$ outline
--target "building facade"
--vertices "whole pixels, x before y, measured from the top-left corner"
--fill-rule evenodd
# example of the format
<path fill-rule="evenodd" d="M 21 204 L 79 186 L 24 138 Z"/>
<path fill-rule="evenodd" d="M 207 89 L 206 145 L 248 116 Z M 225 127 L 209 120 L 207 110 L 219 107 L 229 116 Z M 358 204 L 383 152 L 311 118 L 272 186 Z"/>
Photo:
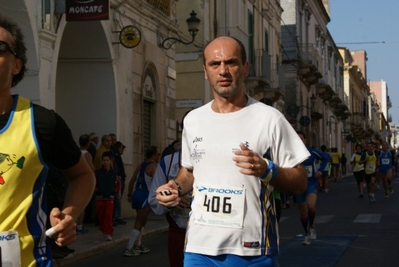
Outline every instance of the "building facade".
<path fill-rule="evenodd" d="M 174 55 L 160 46 L 162 39 L 178 30 L 175 1 L 130 0 L 126 1 L 101 0 L 87 1 L 92 3 L 81 4 L 82 1 L 70 1 L 48 0 L 26 1 L 21 0 L 9 1 L 1 0 L 1 11 L 22 26 L 28 50 L 28 72 L 26 78 L 12 91 L 31 98 L 34 102 L 53 109 L 63 117 L 69 125 L 76 140 L 83 133 L 95 132 L 100 136 L 104 134 L 115 133 L 118 139 L 126 145 L 124 159 L 128 175 L 132 173 L 134 167 L 144 159 L 144 151 L 150 145 L 156 145 L 162 149 L 172 140 L 176 138 L 175 107 L 176 83 L 176 70 Z M 87 17 L 108 8 L 107 19 L 92 20 Z M 70 12 L 80 15 L 79 21 L 67 16 Z"/>

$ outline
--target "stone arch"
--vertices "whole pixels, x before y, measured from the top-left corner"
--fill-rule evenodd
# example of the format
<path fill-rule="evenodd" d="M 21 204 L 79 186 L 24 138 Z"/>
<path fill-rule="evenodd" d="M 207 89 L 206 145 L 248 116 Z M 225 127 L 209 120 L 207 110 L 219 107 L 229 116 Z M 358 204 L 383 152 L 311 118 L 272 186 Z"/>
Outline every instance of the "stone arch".
<path fill-rule="evenodd" d="M 116 133 L 117 118 L 116 95 L 116 90 L 112 58 L 108 40 L 101 21 L 94 21 L 76 22 L 72 21 L 66 23 L 62 36 L 59 49 L 56 79 L 55 86 L 55 96 L 56 110 L 67 122 L 71 129 L 75 139 L 81 134 L 85 133 L 96 132 L 99 136 L 113 132 Z"/>

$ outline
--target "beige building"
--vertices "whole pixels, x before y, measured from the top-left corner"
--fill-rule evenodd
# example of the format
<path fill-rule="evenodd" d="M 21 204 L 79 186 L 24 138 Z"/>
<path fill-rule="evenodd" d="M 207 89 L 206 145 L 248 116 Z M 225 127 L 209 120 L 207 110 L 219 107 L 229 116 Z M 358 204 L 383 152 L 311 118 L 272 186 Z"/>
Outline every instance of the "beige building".
<path fill-rule="evenodd" d="M 389 113 L 389 109 L 393 107 L 389 95 L 388 86 L 386 81 L 381 80 L 379 81 L 369 81 L 368 83 L 371 91 L 375 96 L 376 101 L 375 101 L 378 106 L 370 106 L 374 107 L 377 114 L 379 118 L 379 129 L 381 133 L 381 138 L 385 141 L 389 141 L 392 136 L 389 125 L 392 121 L 392 117 Z"/>
<path fill-rule="evenodd" d="M 176 68 L 173 54 L 160 46 L 162 39 L 178 31 L 176 20 L 176 2 L 172 0 L 163 2 L 146 0 L 116 1 L 110 0 L 108 7 L 102 4 L 109 2 L 105 0 L 85 1 L 68 1 L 72 8 L 61 4 L 65 1 L 48 0 L 30 1 L 17 0 L 13 1 L 0 0 L 1 11 L 22 26 L 28 49 L 28 76 L 12 91 L 30 98 L 35 102 L 57 111 L 68 123 L 76 140 L 80 134 L 94 132 L 99 135 L 113 133 L 127 146 L 123 159 L 127 166 L 129 176 L 133 172 L 133 168 L 144 159 L 143 152 L 148 145 L 156 145 L 162 149 L 172 140 L 176 138 L 175 107 L 175 98 Z M 103 20 L 86 20 L 85 16 L 109 7 L 108 18 Z M 67 20 L 67 14 L 72 11 L 83 20 Z M 89 4 L 95 7 L 89 8 Z"/>
<path fill-rule="evenodd" d="M 176 1 L 129 0 L 125 1 L 109 0 L 80 1 L 38 0 L 34 1 L 14 0 L 0 0 L 0 12 L 10 17 L 22 27 L 28 50 L 28 72 L 24 80 L 13 91 L 59 113 L 69 125 L 76 140 L 83 133 L 96 132 L 99 136 L 110 133 L 116 133 L 117 139 L 127 145 L 123 157 L 129 181 L 135 167 L 144 160 L 144 150 L 150 145 L 156 145 L 162 149 L 172 140 L 176 138 L 177 125 L 175 121 L 176 71 L 174 52 L 161 47 L 162 40 L 179 32 L 179 26 L 176 19 Z M 97 19 L 105 13 L 106 18 Z M 122 201 L 128 211 L 126 201 Z"/>
<path fill-rule="evenodd" d="M 287 118 L 295 128 L 306 132 L 308 136 L 308 145 L 318 148 L 323 144 L 329 147 L 336 147 L 340 153 L 345 147 L 345 143 L 341 141 L 344 130 L 344 122 L 348 117 L 350 113 L 347 106 L 347 97 L 343 89 L 343 82 L 342 73 L 343 61 L 333 39 L 326 26 L 330 20 L 329 13 L 329 1 L 296 1 L 282 0 L 281 4 L 284 10 L 282 17 L 282 25 L 283 63 L 285 67 L 285 96 L 284 100 L 286 105 L 285 112 Z"/>

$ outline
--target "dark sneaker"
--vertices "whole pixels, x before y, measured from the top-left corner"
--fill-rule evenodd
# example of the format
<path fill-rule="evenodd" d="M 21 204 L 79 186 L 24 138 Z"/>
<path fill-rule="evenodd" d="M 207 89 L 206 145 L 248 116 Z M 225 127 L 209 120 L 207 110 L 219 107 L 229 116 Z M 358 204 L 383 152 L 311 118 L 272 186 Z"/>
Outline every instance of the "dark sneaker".
<path fill-rule="evenodd" d="M 146 253 L 150 252 L 150 249 L 149 248 L 144 246 L 145 245 L 141 245 L 139 246 L 135 246 L 134 245 L 133 250 L 137 250 L 141 253 Z"/>
<path fill-rule="evenodd" d="M 83 228 L 81 229 L 76 229 L 76 234 L 79 235 L 87 234 L 89 231 L 88 229 Z"/>
<path fill-rule="evenodd" d="M 126 224 L 126 220 L 122 219 L 117 219 L 113 221 L 118 224 L 125 225 Z"/>
<path fill-rule="evenodd" d="M 139 250 L 135 250 L 134 248 L 130 249 L 126 249 L 124 253 L 124 256 L 127 257 L 136 256 L 140 255 L 140 251 Z"/>

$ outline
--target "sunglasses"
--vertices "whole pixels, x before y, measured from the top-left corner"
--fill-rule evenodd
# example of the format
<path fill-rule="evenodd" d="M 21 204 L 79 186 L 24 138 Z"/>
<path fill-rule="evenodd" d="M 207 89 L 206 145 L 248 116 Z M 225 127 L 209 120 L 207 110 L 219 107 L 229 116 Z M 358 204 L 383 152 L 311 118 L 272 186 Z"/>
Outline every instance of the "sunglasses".
<path fill-rule="evenodd" d="M 5 54 L 7 51 L 8 50 L 15 56 L 17 57 L 17 54 L 13 48 L 7 43 L 3 41 L 0 41 L 0 55 Z"/>

